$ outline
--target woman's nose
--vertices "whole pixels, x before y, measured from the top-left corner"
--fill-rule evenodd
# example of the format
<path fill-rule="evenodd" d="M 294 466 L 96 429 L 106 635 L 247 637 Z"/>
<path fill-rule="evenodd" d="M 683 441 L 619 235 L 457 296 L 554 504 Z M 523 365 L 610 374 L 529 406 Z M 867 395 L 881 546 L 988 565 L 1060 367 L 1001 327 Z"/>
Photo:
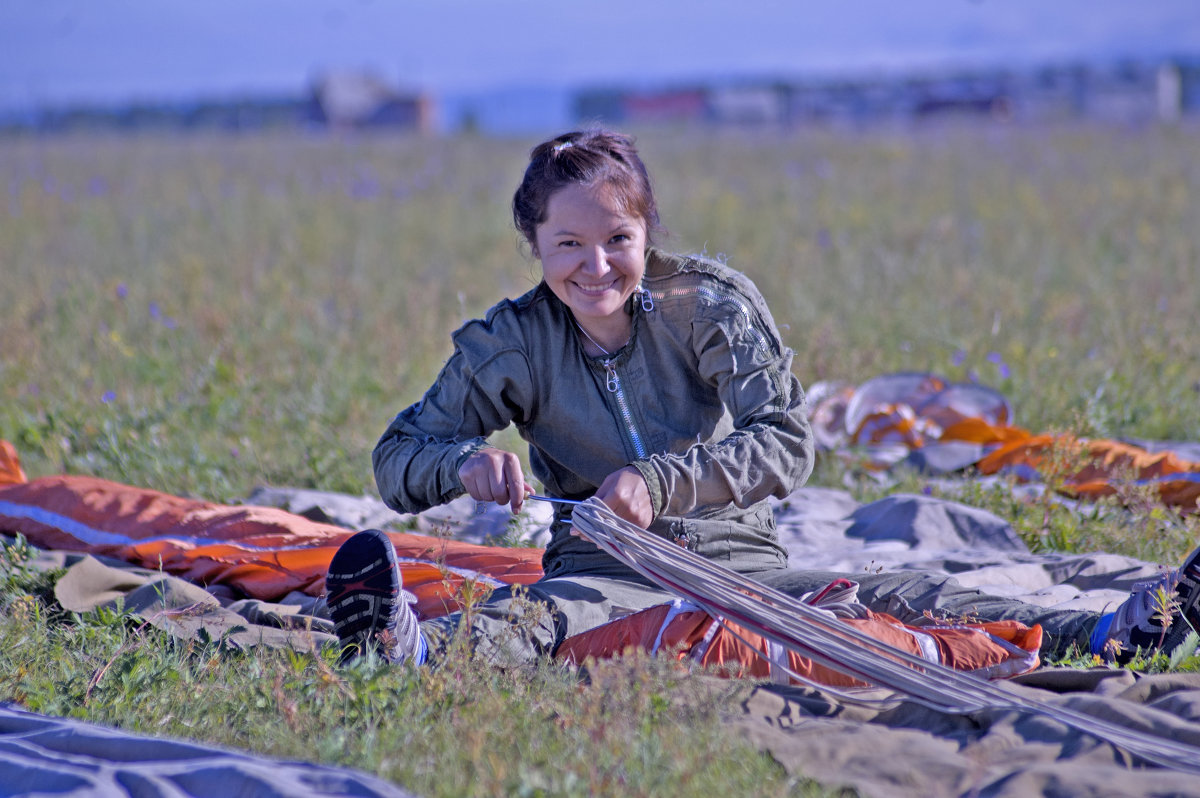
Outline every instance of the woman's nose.
<path fill-rule="evenodd" d="M 604 248 L 599 246 L 586 249 L 584 262 L 582 265 L 583 269 L 589 273 L 599 275 L 605 274 L 610 269 L 607 265 L 607 258 Z"/>

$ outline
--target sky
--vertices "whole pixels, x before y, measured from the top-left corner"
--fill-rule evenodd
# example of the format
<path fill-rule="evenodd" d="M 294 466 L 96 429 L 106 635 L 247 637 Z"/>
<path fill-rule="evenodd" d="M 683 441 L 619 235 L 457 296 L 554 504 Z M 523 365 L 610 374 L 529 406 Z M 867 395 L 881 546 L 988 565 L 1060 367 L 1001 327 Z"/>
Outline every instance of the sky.
<path fill-rule="evenodd" d="M 1045 62 L 1200 53 L 1200 0 L 695 0 L 108 0 L 0 0 L 0 110 L 75 103 L 112 104 L 135 101 L 302 92 L 316 74 L 330 70 L 371 70 L 394 84 L 423 89 L 437 96 L 529 88 L 558 89 L 611 84 L 666 85 L 683 81 L 927 70 L 947 66 L 1019 66 Z"/>

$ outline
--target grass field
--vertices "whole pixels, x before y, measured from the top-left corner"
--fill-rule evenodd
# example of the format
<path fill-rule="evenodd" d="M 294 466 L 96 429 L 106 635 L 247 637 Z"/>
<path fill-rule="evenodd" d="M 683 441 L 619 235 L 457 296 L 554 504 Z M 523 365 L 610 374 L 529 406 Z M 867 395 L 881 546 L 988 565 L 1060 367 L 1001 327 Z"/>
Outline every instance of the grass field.
<path fill-rule="evenodd" d="M 0 432 L 17 446 L 29 475 L 86 473 L 178 494 L 232 502 L 263 483 L 371 493 L 370 448 L 393 414 L 422 395 L 448 353 L 448 333 L 501 297 L 518 295 L 537 283 L 538 267 L 516 241 L 507 206 L 534 140 L 278 137 L 0 139 Z M 1200 440 L 1200 139 L 1195 128 L 942 126 L 901 131 L 702 134 L 647 130 L 638 140 L 656 181 L 669 249 L 722 254 L 763 288 L 805 384 L 824 378 L 857 381 L 894 369 L 928 370 L 994 385 L 1012 400 L 1020 426 L 1088 435 Z M 486 675 L 458 665 L 420 683 L 409 672 L 332 675 L 321 661 L 201 655 L 145 633 L 121 652 L 132 632 L 118 620 L 64 617 L 40 600 L 38 582 L 10 577 L 1 624 L 6 671 L 25 673 L 24 687 L 10 678 L 0 692 L 36 709 L 372 769 L 428 794 L 617 791 L 616 772 L 627 794 L 670 794 L 655 774 L 696 770 L 698 787 L 742 794 L 747 783 L 781 795 L 791 789 L 781 772 L 712 729 L 713 702 L 644 662 L 616 680 L 619 700 L 552 745 L 546 733 L 607 699 L 560 673 Z M 1034 546 L 1108 549 L 1166 561 L 1178 557 L 1198 536 L 1197 522 L 1146 504 L 1124 514 L 1027 505 L 982 492 L 966 498 L 1009 516 Z M 247 708 L 236 724 L 215 723 L 176 709 L 189 692 Z M 497 716 L 516 716 L 532 743 L 485 757 L 504 733 Z M 695 748 L 652 753 L 652 743 L 684 729 Z M 129 687 L 88 680 L 112 656 Z M 847 477 L 836 463 L 821 463 L 817 481 L 840 485 Z M 646 765 L 634 778 L 604 758 L 631 757 Z M 292 711 L 258 695 L 273 683 L 293 702 Z M 278 731 L 274 742 L 245 735 L 258 724 Z M 489 696 L 475 708 L 455 691 L 465 688 Z M 463 777 L 439 793 L 438 772 Z M 542 774 L 526 785 L 517 771 Z"/>

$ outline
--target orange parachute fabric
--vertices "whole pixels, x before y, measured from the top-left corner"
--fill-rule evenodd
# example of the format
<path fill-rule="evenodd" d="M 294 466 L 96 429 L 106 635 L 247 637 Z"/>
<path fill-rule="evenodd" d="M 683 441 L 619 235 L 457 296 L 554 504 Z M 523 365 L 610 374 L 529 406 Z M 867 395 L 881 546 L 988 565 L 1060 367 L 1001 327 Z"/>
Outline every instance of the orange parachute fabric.
<path fill-rule="evenodd" d="M 205 586 L 223 585 L 248 596 L 275 602 L 294 590 L 318 597 L 324 592 L 324 578 L 333 554 L 352 532 L 337 526 L 318 523 L 276 508 L 223 505 L 183 498 L 85 476 L 55 476 L 0 487 L 0 531 L 22 534 L 37 547 L 89 552 L 164 571 Z M 532 583 L 541 577 L 541 549 L 490 547 L 414 534 L 388 532 L 397 552 L 405 586 L 418 597 L 417 612 L 423 618 L 442 616 L 460 608 L 456 598 L 468 578 L 490 586 Z"/>
<path fill-rule="evenodd" d="M 15 449 L 11 443 L 5 440 L 0 440 L 0 486 L 12 484 L 19 484 L 28 481 L 20 465 L 19 458 Z"/>
<path fill-rule="evenodd" d="M 1064 492 L 1088 498 L 1116 495 L 1126 488 L 1150 487 L 1164 503 L 1196 511 L 1200 497 L 1200 463 L 1186 461 L 1170 452 L 1151 453 L 1137 446 L 1106 439 L 1083 440 L 1067 435 L 1028 435 L 1023 438 L 1010 439 L 980 460 L 977 467 L 983 475 L 1015 471 L 1023 467 L 1043 474 L 1049 470 L 1061 471 Z"/>
<path fill-rule="evenodd" d="M 787 673 L 788 669 L 804 679 L 836 687 L 861 687 L 867 684 L 793 652 L 787 651 L 756 634 L 735 624 L 723 625 L 703 610 L 681 600 L 643 610 L 565 640 L 556 653 L 557 658 L 578 664 L 591 657 L 601 660 L 634 650 L 654 654 L 667 654 L 705 666 L 719 666 L 731 676 L 767 679 L 781 683 L 798 682 Z M 1027 627 L 1015 621 L 909 627 L 890 616 L 868 611 L 865 618 L 851 618 L 841 621 L 882 642 L 936 664 L 974 674 L 987 679 L 1005 678 L 1031 671 L 1040 665 L 1041 626 Z"/>
<path fill-rule="evenodd" d="M 953 383 L 937 375 L 925 373 L 898 373 L 872 378 L 856 388 L 845 386 L 818 392 L 811 415 L 816 441 L 826 449 L 838 450 L 849 445 L 882 453 L 874 467 L 886 467 L 897 460 L 894 449 L 917 451 L 948 443 L 974 444 L 979 448 L 970 462 L 982 475 L 1005 474 L 1022 481 L 1044 481 L 1072 496 L 1093 499 L 1108 496 L 1128 497 L 1140 490 L 1152 492 L 1163 503 L 1192 513 L 1200 509 L 1200 462 L 1191 462 L 1169 452 L 1155 452 L 1107 438 L 1086 440 L 1067 435 L 1036 435 L 1011 423 L 1012 411 L 1003 395 L 982 385 Z"/>

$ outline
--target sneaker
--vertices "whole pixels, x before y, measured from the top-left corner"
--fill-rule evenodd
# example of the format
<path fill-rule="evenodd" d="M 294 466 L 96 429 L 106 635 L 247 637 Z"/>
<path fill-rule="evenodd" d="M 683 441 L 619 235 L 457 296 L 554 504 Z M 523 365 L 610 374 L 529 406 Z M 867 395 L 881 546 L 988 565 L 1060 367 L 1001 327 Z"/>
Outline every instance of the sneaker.
<path fill-rule="evenodd" d="M 332 559 L 326 579 L 327 606 L 340 642 L 342 663 L 374 650 L 393 663 L 423 658 L 425 647 L 415 614 L 409 605 L 416 601 L 416 597 L 404 589 L 394 549 L 388 536 L 378 529 L 368 529 L 352 536 L 339 548 Z"/>
<path fill-rule="evenodd" d="M 1110 660 L 1115 659 L 1120 665 L 1128 662 L 1139 650 L 1144 652 L 1161 651 L 1170 655 L 1194 629 L 1200 634 L 1200 547 L 1189 555 L 1182 568 L 1169 570 L 1158 578 L 1135 584 L 1131 596 L 1113 613 L 1100 653 Z"/>

